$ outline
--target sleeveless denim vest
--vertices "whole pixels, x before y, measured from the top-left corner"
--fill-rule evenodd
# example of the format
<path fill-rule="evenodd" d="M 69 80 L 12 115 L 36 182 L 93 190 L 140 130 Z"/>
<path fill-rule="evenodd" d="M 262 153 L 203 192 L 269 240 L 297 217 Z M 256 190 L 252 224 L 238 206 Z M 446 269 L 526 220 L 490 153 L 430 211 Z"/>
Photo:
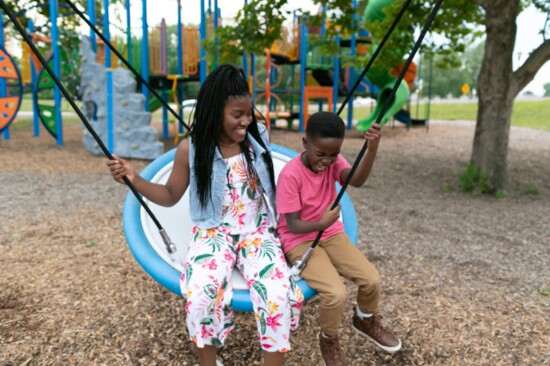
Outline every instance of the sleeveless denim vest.
<path fill-rule="evenodd" d="M 194 166 L 195 166 L 195 148 L 193 142 L 190 140 L 189 155 L 190 172 L 189 193 L 189 209 L 191 218 L 194 224 L 203 229 L 215 227 L 221 224 L 224 188 L 227 183 L 226 171 L 227 166 L 218 148 L 216 149 L 212 168 L 211 187 L 210 198 L 204 207 L 200 203 L 197 187 L 197 183 Z M 270 213 L 272 220 L 275 209 L 275 187 L 272 187 L 269 172 L 264 160 L 263 154 L 271 154 L 270 144 L 267 131 L 264 125 L 258 122 L 258 128 L 263 141 L 267 148 L 267 150 L 262 147 L 249 133 L 247 136 L 255 156 L 254 167 L 258 175 L 259 182 L 271 208 Z"/>

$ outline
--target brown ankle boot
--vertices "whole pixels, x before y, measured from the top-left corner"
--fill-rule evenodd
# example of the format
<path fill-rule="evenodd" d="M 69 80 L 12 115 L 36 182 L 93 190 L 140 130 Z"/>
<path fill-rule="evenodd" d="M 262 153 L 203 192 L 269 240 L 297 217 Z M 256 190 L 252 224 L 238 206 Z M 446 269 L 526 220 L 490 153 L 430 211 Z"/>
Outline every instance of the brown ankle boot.
<path fill-rule="evenodd" d="M 347 362 L 343 353 L 340 348 L 337 336 L 331 337 L 324 337 L 321 331 L 319 338 L 320 338 L 320 347 L 323 358 L 326 366 L 346 366 Z"/>
<path fill-rule="evenodd" d="M 401 342 L 392 332 L 385 330 L 381 323 L 382 315 L 374 314 L 367 318 L 362 319 L 357 315 L 356 308 L 354 312 L 352 324 L 355 331 L 369 340 L 377 346 L 387 352 L 392 353 L 396 352 L 401 349 Z"/>

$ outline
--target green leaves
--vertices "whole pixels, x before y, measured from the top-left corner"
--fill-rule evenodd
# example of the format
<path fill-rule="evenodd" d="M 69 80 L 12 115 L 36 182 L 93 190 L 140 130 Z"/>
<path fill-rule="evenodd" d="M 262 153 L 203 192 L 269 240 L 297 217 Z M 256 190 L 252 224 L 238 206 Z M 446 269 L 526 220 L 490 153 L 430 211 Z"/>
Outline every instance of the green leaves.
<path fill-rule="evenodd" d="M 259 273 L 259 277 L 262 279 L 268 278 L 273 269 L 274 265 L 274 263 L 271 263 L 263 268 Z"/>
<path fill-rule="evenodd" d="M 283 21 L 291 14 L 282 7 L 287 4 L 287 0 L 252 0 L 237 13 L 234 26 L 221 26 L 216 29 L 215 37 L 205 41 L 205 47 L 210 56 L 217 54 L 220 56 L 219 62 L 230 62 L 235 63 L 242 53 L 250 53 L 250 52 L 262 54 L 266 48 L 270 48 L 274 41 L 278 39 L 282 32 Z"/>

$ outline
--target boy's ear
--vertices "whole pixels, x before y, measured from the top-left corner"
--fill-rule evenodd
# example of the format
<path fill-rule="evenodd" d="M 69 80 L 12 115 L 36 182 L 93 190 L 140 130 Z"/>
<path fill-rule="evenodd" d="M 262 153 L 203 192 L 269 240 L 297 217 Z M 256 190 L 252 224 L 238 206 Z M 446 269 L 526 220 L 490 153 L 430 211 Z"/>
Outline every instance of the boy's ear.
<path fill-rule="evenodd" d="M 308 142 L 306 137 L 302 137 L 303 146 L 306 151 L 308 148 Z"/>

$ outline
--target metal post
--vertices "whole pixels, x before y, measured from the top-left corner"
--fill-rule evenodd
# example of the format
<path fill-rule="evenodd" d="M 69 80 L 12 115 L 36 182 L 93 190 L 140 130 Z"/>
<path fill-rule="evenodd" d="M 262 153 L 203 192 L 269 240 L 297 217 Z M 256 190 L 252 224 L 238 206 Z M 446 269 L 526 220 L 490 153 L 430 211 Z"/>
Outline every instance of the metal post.
<path fill-rule="evenodd" d="M 221 16 L 221 14 L 220 10 L 218 6 L 218 0 L 214 0 L 213 24 L 213 36 L 215 37 L 216 49 L 216 53 L 214 56 L 214 67 L 217 66 L 219 58 L 219 52 L 217 51 L 219 43 L 219 39 L 216 35 L 216 31 L 218 27 L 218 20 Z"/>
<path fill-rule="evenodd" d="M 132 49 L 131 25 L 131 19 L 130 6 L 131 8 L 130 0 L 125 0 L 126 16 L 126 48 L 127 52 L 126 59 L 127 59 L 129 63 L 133 65 L 132 60 L 133 59 L 132 54 L 133 50 Z"/>
<path fill-rule="evenodd" d="M 181 2 L 182 1 L 178 0 L 178 20 L 177 35 L 178 39 L 177 50 L 177 71 L 178 75 L 183 75 L 184 64 L 183 55 L 183 40 L 182 25 Z M 177 82 L 175 91 L 178 104 L 178 113 L 181 120 L 184 118 L 184 113 L 183 108 L 180 108 L 183 102 L 183 91 L 180 83 Z M 180 124 L 178 128 L 179 133 L 183 133 L 183 126 Z"/>
<path fill-rule="evenodd" d="M 149 53 L 148 34 L 147 11 L 147 0 L 142 0 L 142 43 L 141 52 L 142 60 L 141 64 L 142 72 L 141 71 L 142 76 L 145 80 L 149 81 Z M 145 97 L 145 111 L 149 111 L 149 93 L 147 87 L 144 85 L 142 85 L 142 92 Z"/>
<path fill-rule="evenodd" d="M 334 57 L 334 61 L 333 66 L 334 70 L 333 75 L 333 110 L 336 114 L 337 108 L 338 96 L 339 92 L 340 64 L 340 57 L 341 53 L 339 50 L 338 52 Z M 336 36 L 336 44 L 340 46 L 340 33 L 341 32 L 337 31 Z"/>
<path fill-rule="evenodd" d="M 0 85 L 0 97 L 5 96 L 7 96 L 7 86 L 5 80 L 1 80 L 3 81 Z M 4 27 L 0 26 L 0 46 L 4 48 L 4 33 L 3 28 Z M 9 140 L 10 136 L 9 127 L 8 127 L 4 129 L 3 133 L 3 137 L 5 140 Z M 0 25 L 3 24 L 3 15 L 1 11 L 0 14 Z"/>
<path fill-rule="evenodd" d="M 58 12 L 58 7 L 57 0 L 50 0 L 50 18 L 52 26 L 51 31 L 51 44 L 53 55 L 53 63 L 54 65 L 53 70 L 56 77 L 60 78 L 60 60 L 59 37 L 57 22 Z M 54 96 L 55 114 L 57 138 L 56 140 L 58 145 L 63 145 L 62 113 L 61 112 L 62 105 L 61 104 L 61 93 L 56 84 L 54 87 Z"/>
<path fill-rule="evenodd" d="M 34 137 L 40 137 L 40 127 L 39 112 L 37 107 L 37 103 L 35 103 L 36 96 L 35 93 L 31 93 L 33 101 L 33 129 Z M 30 57 L 29 60 L 31 72 L 31 85 L 34 90 L 34 85 L 38 82 L 37 78 L 36 67 L 33 57 Z M 34 33 L 34 23 L 29 19 L 27 23 L 27 27 L 30 34 Z M 33 51 L 28 51 L 31 52 Z"/>
<path fill-rule="evenodd" d="M 353 97 L 350 97 L 348 105 L 348 129 L 352 129 L 353 125 Z M 355 82 L 355 69 L 353 66 L 349 68 L 348 93 L 352 93 L 352 88 Z M 351 57 L 355 56 L 356 52 L 356 35 L 354 32 L 351 36 L 350 48 L 350 53 Z M 354 26 L 357 22 L 357 16 L 355 10 L 352 19 Z M 357 9 L 357 0 L 353 0 L 352 4 L 353 10 Z"/>
<path fill-rule="evenodd" d="M 305 20 L 302 19 L 302 23 L 300 25 L 300 94 L 299 92 L 300 100 L 299 125 L 298 130 L 303 133 L 305 124 L 304 117 L 304 110 L 305 101 L 304 94 L 305 90 L 306 68 L 306 53 L 307 47 L 306 43 L 307 41 L 307 29 L 305 25 Z"/>
<path fill-rule="evenodd" d="M 105 59 L 104 63 L 106 70 L 107 94 L 107 147 L 110 153 L 114 153 L 114 132 L 113 109 L 113 85 L 111 63 L 111 51 L 104 45 L 104 53 Z M 103 18 L 104 34 L 105 38 L 110 42 L 109 19 L 109 0 L 104 0 Z"/>
<path fill-rule="evenodd" d="M 87 2 L 88 14 L 90 23 L 92 23 L 95 27 L 96 23 L 96 19 L 95 2 L 94 0 L 88 0 Z M 97 48 L 96 35 L 94 31 L 90 27 L 89 35 L 93 52 L 97 54 Z"/>
<path fill-rule="evenodd" d="M 200 16 L 201 21 L 200 28 L 200 59 L 199 66 L 200 80 L 201 86 L 204 81 L 206 77 L 206 66 L 207 66 L 205 54 L 205 50 L 203 44 L 206 38 L 206 24 L 205 9 L 205 5 L 204 0 L 200 0 L 201 18 Z"/>
<path fill-rule="evenodd" d="M 244 75 L 246 79 L 247 78 L 248 79 L 249 72 L 248 67 L 248 59 L 246 53 L 243 53 L 242 59 Z M 248 2 L 247 0 L 244 0 L 244 5 L 246 6 Z"/>
<path fill-rule="evenodd" d="M 256 82 L 255 67 L 255 55 L 256 54 L 252 53 L 250 55 L 250 73 L 252 80 L 252 92 L 251 90 L 252 95 L 252 99 L 254 102 L 256 95 L 256 85 L 255 80 Z"/>
<path fill-rule="evenodd" d="M 326 30 L 326 21 L 323 21 L 320 31 L 321 38 L 323 39 L 325 38 Z M 319 111 L 322 111 L 323 105 L 323 99 L 321 98 L 319 99 L 318 100 L 318 107 Z M 322 8 L 322 10 L 323 18 L 326 14 L 326 5 L 323 5 Z M 324 57 L 321 57 L 320 61 L 322 62 L 320 63 L 324 63 Z"/>
<path fill-rule="evenodd" d="M 177 3 L 177 72 L 179 75 L 183 75 L 183 62 L 182 51 L 183 53 L 182 46 L 183 42 L 182 25 L 181 2 L 181 0 L 178 0 Z"/>

